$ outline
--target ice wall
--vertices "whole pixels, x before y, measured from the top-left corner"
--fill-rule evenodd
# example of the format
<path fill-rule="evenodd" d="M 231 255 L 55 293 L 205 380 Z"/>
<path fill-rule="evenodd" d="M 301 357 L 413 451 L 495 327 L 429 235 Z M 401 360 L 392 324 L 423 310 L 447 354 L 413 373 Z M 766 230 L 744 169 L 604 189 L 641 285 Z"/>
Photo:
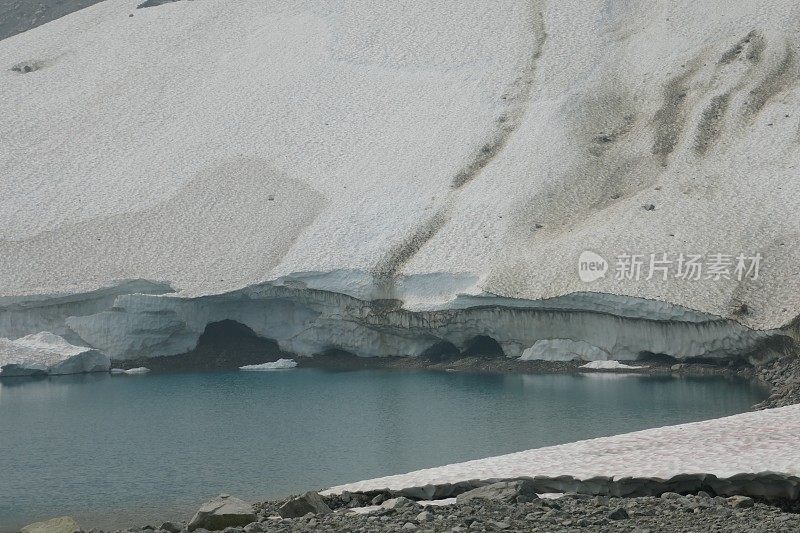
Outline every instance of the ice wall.
<path fill-rule="evenodd" d="M 418 356 L 445 344 L 464 352 L 477 337 L 487 336 L 499 343 L 507 357 L 554 359 L 635 359 L 644 354 L 660 354 L 678 358 L 746 358 L 769 357 L 768 351 L 758 351 L 770 341 L 787 338 L 783 331 L 755 331 L 727 319 L 708 317 L 687 310 L 665 309 L 661 302 L 630 301 L 620 309 L 626 309 L 627 317 L 604 310 L 602 294 L 576 295 L 548 302 L 499 302 L 493 296 L 470 296 L 471 305 L 417 310 L 406 309 L 396 300 L 365 300 L 341 293 L 309 288 L 295 279 L 286 279 L 213 296 L 185 297 L 174 294 L 121 294 L 103 309 L 93 293 L 87 295 L 92 305 L 77 299 L 70 304 L 54 301 L 52 310 L 44 303 L 0 321 L 0 335 L 10 323 L 17 334 L 40 327 L 36 312 L 49 318 L 51 327 L 61 320 L 57 329 L 114 358 L 173 355 L 191 350 L 209 323 L 232 319 L 251 328 L 256 334 L 276 340 L 282 349 L 295 354 L 309 356 L 336 349 L 362 356 Z M 0 308 L 0 317 L 14 312 Z M 621 304 L 615 296 L 609 300 Z"/>

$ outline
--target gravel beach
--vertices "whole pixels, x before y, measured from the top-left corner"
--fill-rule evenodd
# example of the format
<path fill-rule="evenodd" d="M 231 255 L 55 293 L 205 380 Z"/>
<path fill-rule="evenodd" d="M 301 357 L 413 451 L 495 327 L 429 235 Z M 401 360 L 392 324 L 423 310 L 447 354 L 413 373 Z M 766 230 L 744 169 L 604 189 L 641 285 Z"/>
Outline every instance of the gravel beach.
<path fill-rule="evenodd" d="M 308 514 L 295 518 L 281 518 L 278 510 L 286 501 L 270 501 L 254 505 L 256 520 L 244 526 L 225 528 L 226 533 L 292 532 L 311 531 L 352 531 L 357 532 L 380 531 L 512 531 L 605 532 L 609 531 L 632 532 L 760 531 L 765 532 L 794 532 L 800 530 L 800 514 L 777 506 L 760 503 L 744 497 L 720 498 L 703 493 L 683 496 L 673 493 L 666 493 L 660 497 L 622 498 L 592 497 L 570 494 L 554 499 L 539 499 L 523 503 L 484 500 L 443 506 L 427 506 L 402 498 L 391 508 L 381 508 L 366 514 L 355 513 L 353 508 L 370 502 L 357 500 L 360 495 L 351 495 L 352 500 L 346 503 L 338 498 L 327 498 L 325 502 L 335 509 L 323 514 Z M 185 522 L 169 522 L 157 527 L 151 525 L 125 530 L 158 533 L 176 533 L 188 530 Z"/>

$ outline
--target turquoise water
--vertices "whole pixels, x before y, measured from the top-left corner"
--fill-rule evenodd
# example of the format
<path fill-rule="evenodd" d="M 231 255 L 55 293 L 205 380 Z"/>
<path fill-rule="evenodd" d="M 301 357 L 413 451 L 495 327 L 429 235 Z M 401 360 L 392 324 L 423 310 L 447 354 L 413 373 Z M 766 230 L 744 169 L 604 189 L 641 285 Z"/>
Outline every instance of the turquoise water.
<path fill-rule="evenodd" d="M 124 376 L 94 375 L 52 377 L 44 380 L 8 379 L 0 382 L 0 531 L 11 530 L 32 521 L 67 514 L 74 516 L 84 528 L 141 526 L 161 520 L 188 518 L 204 500 L 223 491 L 254 500 L 363 479 L 581 439 L 739 413 L 765 397 L 764 391 L 745 382 L 715 378 L 679 379 L 663 377 L 588 375 L 494 375 L 434 372 L 376 371 L 329 372 L 310 368 L 271 372 L 241 372 Z"/>

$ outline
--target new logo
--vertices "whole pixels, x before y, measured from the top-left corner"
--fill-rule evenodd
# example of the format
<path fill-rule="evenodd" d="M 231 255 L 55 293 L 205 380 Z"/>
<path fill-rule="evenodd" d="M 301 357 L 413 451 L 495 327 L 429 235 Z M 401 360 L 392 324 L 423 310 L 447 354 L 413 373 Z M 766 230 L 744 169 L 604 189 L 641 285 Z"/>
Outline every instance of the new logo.
<path fill-rule="evenodd" d="M 591 251 L 586 250 L 580 254 L 578 271 L 581 281 L 588 283 L 604 277 L 608 269 L 608 262 L 601 256 Z"/>

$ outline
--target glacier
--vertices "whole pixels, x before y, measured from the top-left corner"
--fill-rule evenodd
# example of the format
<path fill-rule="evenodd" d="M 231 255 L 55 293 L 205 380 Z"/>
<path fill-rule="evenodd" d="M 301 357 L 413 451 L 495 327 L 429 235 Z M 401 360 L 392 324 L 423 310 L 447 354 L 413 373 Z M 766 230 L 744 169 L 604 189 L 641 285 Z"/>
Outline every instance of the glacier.
<path fill-rule="evenodd" d="M 44 330 L 117 359 L 173 355 L 191 350 L 208 324 L 233 319 L 299 357 L 339 349 L 362 356 L 417 355 L 468 349 L 488 337 L 509 357 L 627 361 L 644 357 L 765 359 L 800 336 L 800 188 L 796 187 L 800 157 L 800 65 L 797 60 L 800 6 L 787 0 L 610 2 L 598 0 L 550 3 L 534 0 L 411 3 L 262 0 L 173 2 L 137 10 L 138 0 L 106 0 L 0 42 L 0 336 L 15 340 Z M 762 254 L 758 278 L 634 279 L 614 275 L 614 258 L 626 254 Z M 611 263 L 609 273 L 587 282 L 579 277 L 578 260 L 587 250 Z"/>
<path fill-rule="evenodd" d="M 110 369 L 111 363 L 108 356 L 90 348 L 71 345 L 62 338 L 49 332 L 41 332 L 13 340 L 0 337 L 0 377 L 10 377 L 48 375 L 61 375 L 94 372 L 105 372 Z"/>

